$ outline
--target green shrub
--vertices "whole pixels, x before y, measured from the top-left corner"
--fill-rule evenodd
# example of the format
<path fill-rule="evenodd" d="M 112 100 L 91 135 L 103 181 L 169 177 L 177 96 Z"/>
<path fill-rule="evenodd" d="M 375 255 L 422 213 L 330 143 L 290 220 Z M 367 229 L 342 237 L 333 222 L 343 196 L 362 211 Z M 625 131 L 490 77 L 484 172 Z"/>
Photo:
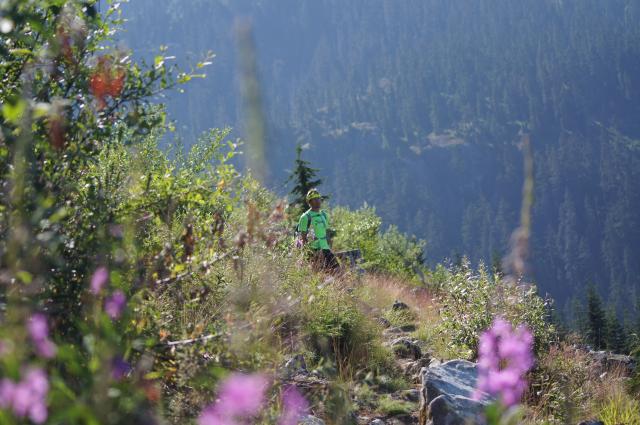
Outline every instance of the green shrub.
<path fill-rule="evenodd" d="M 363 267 L 368 270 L 377 272 L 386 273 L 420 283 L 426 271 L 424 264 L 424 250 L 426 243 L 413 237 L 400 233 L 396 226 L 390 226 L 385 232 L 381 231 L 381 219 L 372 207 L 364 207 L 356 211 L 352 211 L 345 208 L 338 207 L 331 211 L 332 223 L 337 232 L 333 241 L 334 249 L 339 250 L 360 249 L 364 260 Z"/>
<path fill-rule="evenodd" d="M 629 425 L 640 425 L 640 401 L 634 398 L 620 390 L 617 390 L 610 394 L 606 402 L 600 406 L 598 418 L 603 421 L 605 425 L 616 425 L 620 424 Z"/>
<path fill-rule="evenodd" d="M 471 358 L 475 358 L 479 335 L 489 327 L 496 316 L 500 316 L 515 325 L 526 324 L 534 334 L 536 352 L 539 352 L 551 342 L 555 333 L 554 326 L 547 321 L 548 310 L 546 302 L 537 295 L 535 286 L 515 285 L 505 281 L 499 276 L 490 277 L 482 264 L 476 272 L 470 268 L 467 260 L 459 268 L 451 269 L 446 272 L 446 280 L 440 293 L 440 313 L 442 317 L 440 328 L 452 348 L 461 350 Z"/>
<path fill-rule="evenodd" d="M 390 395 L 385 395 L 379 399 L 379 410 L 380 412 L 390 416 L 409 414 L 415 409 L 414 405 L 408 402 L 401 400 L 393 399 Z"/>

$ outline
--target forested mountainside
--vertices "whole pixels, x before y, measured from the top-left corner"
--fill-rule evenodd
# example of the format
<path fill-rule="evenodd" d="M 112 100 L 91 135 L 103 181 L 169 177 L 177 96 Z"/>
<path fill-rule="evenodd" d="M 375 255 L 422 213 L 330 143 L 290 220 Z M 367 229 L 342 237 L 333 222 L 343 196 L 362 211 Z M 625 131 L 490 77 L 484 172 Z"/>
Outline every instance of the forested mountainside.
<path fill-rule="evenodd" d="M 430 263 L 465 254 L 474 262 L 504 253 L 517 220 L 521 197 L 523 155 L 519 148 L 520 134 L 530 133 L 535 165 L 535 201 L 533 221 L 532 274 L 541 290 L 554 296 L 565 313 L 570 313 L 570 299 L 583 296 L 586 284 L 593 283 L 619 313 L 632 312 L 634 301 L 640 294 L 640 231 L 638 210 L 640 203 L 640 0 L 527 0 L 523 1 L 367 0 L 217 0 L 137 0 L 123 6 L 127 31 L 120 40 L 139 54 L 152 58 L 162 44 L 181 63 L 194 62 L 210 49 L 217 55 L 206 79 L 195 82 L 188 94 L 172 94 L 167 102 L 184 135 L 196 134 L 212 126 L 233 126 L 235 136 L 242 136 L 241 113 L 237 94 L 235 24 L 238 18 L 249 18 L 253 22 L 269 129 L 268 148 L 271 187 L 278 188 L 293 160 L 295 143 L 309 144 L 305 156 L 321 169 L 333 203 L 352 206 L 373 205 L 386 222 L 427 240 L 426 257 Z"/>

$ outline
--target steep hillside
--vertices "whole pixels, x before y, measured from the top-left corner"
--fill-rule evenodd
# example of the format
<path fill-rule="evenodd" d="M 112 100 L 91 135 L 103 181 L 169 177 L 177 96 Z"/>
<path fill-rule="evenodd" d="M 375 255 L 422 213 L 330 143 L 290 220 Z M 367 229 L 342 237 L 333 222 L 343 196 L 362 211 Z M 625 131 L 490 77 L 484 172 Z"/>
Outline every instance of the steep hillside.
<path fill-rule="evenodd" d="M 233 125 L 235 135 L 242 135 L 242 115 L 237 93 L 235 24 L 240 17 L 253 21 L 269 129 L 267 153 L 271 170 L 270 186 L 278 188 L 292 160 L 295 143 L 309 144 L 308 156 L 322 169 L 335 203 L 359 208 L 364 202 L 375 206 L 385 222 L 427 240 L 426 256 L 431 264 L 463 254 L 488 263 L 504 254 L 518 215 L 522 154 L 518 148 L 520 131 L 531 133 L 536 173 L 532 274 L 542 290 L 557 298 L 561 310 L 571 317 L 570 299 L 582 299 L 585 285 L 592 282 L 611 305 L 633 316 L 639 288 L 640 227 L 634 213 L 640 206 L 639 177 L 640 51 L 640 7 L 636 1 L 464 1 L 277 1 L 165 1 L 162 8 L 150 0 L 140 0 L 124 6 L 128 32 L 121 40 L 145 57 L 164 44 L 180 63 L 212 49 L 217 54 L 209 77 L 186 95 L 169 95 L 168 103 L 185 135 L 197 133 L 213 125 Z"/>

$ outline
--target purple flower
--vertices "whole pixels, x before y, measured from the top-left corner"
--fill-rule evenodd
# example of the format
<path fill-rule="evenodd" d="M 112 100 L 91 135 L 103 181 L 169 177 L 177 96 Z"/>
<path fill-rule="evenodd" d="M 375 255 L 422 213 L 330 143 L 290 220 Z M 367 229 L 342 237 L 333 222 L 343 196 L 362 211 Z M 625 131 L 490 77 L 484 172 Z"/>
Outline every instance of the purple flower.
<path fill-rule="evenodd" d="M 43 369 L 33 368 L 27 370 L 24 377 L 20 382 L 16 383 L 5 378 L 0 383 L 0 407 L 5 408 L 10 408 L 16 417 L 21 418 L 27 417 L 33 422 L 39 424 L 45 422 L 48 415 L 46 401 L 49 388 L 49 383 L 46 375 Z"/>
<path fill-rule="evenodd" d="M 110 297 L 106 299 L 104 307 L 105 311 L 110 318 L 114 320 L 118 319 L 121 315 L 123 311 L 126 304 L 126 298 L 125 294 L 121 291 L 117 289 Z"/>
<path fill-rule="evenodd" d="M 268 385 L 268 381 L 263 375 L 257 374 L 250 375 L 235 373 L 224 380 L 220 386 L 218 400 L 213 404 L 203 410 L 198 420 L 198 425 L 237 425 L 245 422 L 239 422 L 237 420 L 250 418 L 258 413 L 265 403 L 265 392 Z"/>
<path fill-rule="evenodd" d="M 107 282 L 109 277 L 109 273 L 107 267 L 102 266 L 97 268 L 93 274 L 91 278 L 90 287 L 91 292 L 96 295 L 100 294 L 104 286 Z"/>
<path fill-rule="evenodd" d="M 301 416 L 307 412 L 309 405 L 305 398 L 294 385 L 287 387 L 284 391 L 282 397 L 283 407 L 283 411 L 278 423 L 280 425 L 297 425 Z"/>
<path fill-rule="evenodd" d="M 0 408 L 5 409 L 13 405 L 13 399 L 15 391 L 16 384 L 12 381 L 6 378 L 5 378 L 0 381 Z"/>
<path fill-rule="evenodd" d="M 27 328 L 30 336 L 35 346 L 36 351 L 38 355 L 44 358 L 51 358 L 55 356 L 56 350 L 55 344 L 48 339 L 49 331 L 46 317 L 42 313 L 37 313 L 32 315 L 27 324 Z"/>
<path fill-rule="evenodd" d="M 124 379 L 131 370 L 131 365 L 127 362 L 121 357 L 117 356 L 112 359 L 111 364 L 111 375 L 114 380 L 120 380 Z"/>
<path fill-rule="evenodd" d="M 530 331 L 522 324 L 515 331 L 508 322 L 499 317 L 494 320 L 492 327 L 481 335 L 478 348 L 478 376 L 476 398 L 480 397 L 482 391 L 494 396 L 499 396 L 504 406 L 511 406 L 519 402 L 527 386 L 525 375 L 534 364 L 534 358 L 532 350 L 533 344 L 533 337 Z"/>

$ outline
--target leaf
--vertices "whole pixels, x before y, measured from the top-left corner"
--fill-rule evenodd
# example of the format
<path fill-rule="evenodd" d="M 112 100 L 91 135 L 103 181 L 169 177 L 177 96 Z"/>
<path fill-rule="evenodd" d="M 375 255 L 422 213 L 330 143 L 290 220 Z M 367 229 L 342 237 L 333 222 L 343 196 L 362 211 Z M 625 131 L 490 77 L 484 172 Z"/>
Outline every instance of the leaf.
<path fill-rule="evenodd" d="M 27 106 L 25 101 L 21 99 L 17 102 L 13 104 L 11 103 L 5 103 L 2 107 L 2 112 L 5 120 L 15 125 L 19 124 Z"/>
<path fill-rule="evenodd" d="M 25 271 L 20 271 L 16 273 L 16 275 L 22 282 L 26 284 L 30 284 L 31 283 L 33 279 L 31 274 L 29 272 Z"/>
<path fill-rule="evenodd" d="M 33 55 L 33 51 L 26 49 L 21 48 L 19 49 L 11 49 L 10 52 L 12 55 L 19 56 L 31 56 Z"/>
<path fill-rule="evenodd" d="M 163 66 L 164 64 L 165 59 L 164 56 L 158 55 L 160 56 L 156 56 L 154 60 L 154 67 L 157 69 Z"/>

